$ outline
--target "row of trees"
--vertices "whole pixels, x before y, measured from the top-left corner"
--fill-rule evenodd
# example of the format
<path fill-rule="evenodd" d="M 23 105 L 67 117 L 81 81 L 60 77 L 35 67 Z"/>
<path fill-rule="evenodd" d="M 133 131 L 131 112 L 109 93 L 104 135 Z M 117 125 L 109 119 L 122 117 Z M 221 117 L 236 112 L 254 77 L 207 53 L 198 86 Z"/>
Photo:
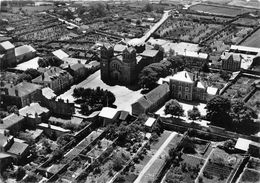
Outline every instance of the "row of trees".
<path fill-rule="evenodd" d="M 31 80 L 37 77 L 41 74 L 38 70 L 34 69 L 30 69 L 32 68 L 25 70 L 23 73 L 18 76 L 17 81 L 19 83 L 25 80 L 26 81 L 31 82 Z"/>

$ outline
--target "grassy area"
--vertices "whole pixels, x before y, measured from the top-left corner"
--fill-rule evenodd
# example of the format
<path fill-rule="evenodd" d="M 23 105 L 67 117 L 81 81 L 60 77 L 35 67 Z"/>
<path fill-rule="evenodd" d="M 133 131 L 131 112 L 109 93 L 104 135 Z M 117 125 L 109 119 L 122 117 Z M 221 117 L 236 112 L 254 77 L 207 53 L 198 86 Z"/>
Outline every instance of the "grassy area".
<path fill-rule="evenodd" d="M 260 29 L 258 29 L 258 30 L 245 40 L 241 45 L 244 46 L 254 47 L 259 48 L 260 42 Z"/>
<path fill-rule="evenodd" d="M 231 16 L 233 17 L 243 13 L 249 12 L 249 10 L 247 9 L 235 7 L 228 7 L 225 5 L 221 6 L 202 4 L 197 4 L 195 5 L 190 7 L 191 10 L 200 11 L 213 14 L 222 15 Z"/>

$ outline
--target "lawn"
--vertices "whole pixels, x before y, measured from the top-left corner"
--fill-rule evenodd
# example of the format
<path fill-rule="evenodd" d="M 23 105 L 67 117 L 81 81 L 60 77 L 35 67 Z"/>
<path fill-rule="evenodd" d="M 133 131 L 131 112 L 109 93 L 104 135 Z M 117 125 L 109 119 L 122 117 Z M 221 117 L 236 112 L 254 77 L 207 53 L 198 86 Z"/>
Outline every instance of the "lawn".
<path fill-rule="evenodd" d="M 258 114 L 259 116 L 260 114 L 260 102 L 259 100 L 260 96 L 260 92 L 259 90 L 255 92 L 247 102 L 247 104 L 255 110 Z"/>
<path fill-rule="evenodd" d="M 259 24 L 257 20 L 258 19 L 244 18 L 240 18 L 232 23 L 234 23 L 234 24 L 249 25 L 254 26 Z"/>
<path fill-rule="evenodd" d="M 255 171 L 247 169 L 245 169 L 239 182 L 240 183 L 259 183 L 260 177 L 260 172 Z"/>
<path fill-rule="evenodd" d="M 106 84 L 101 80 L 100 75 L 100 70 L 94 73 L 87 78 L 87 79 L 76 85 L 73 85 L 70 90 L 69 90 L 63 94 L 58 97 L 63 99 L 66 101 L 68 98 L 69 102 L 74 102 L 75 100 L 72 95 L 74 88 L 80 87 L 89 88 L 95 88 L 99 87 L 105 90 L 109 90 L 110 91 L 115 95 L 116 99 L 115 104 L 119 110 L 122 110 L 131 111 L 131 104 L 135 101 L 139 99 L 142 95 L 140 90 L 135 91 L 128 88 L 124 86 L 114 85 L 116 86 L 110 86 Z"/>
<path fill-rule="evenodd" d="M 260 29 L 259 29 L 255 32 L 249 37 L 244 41 L 240 44 L 243 46 L 246 46 L 259 48 L 260 42 Z"/>

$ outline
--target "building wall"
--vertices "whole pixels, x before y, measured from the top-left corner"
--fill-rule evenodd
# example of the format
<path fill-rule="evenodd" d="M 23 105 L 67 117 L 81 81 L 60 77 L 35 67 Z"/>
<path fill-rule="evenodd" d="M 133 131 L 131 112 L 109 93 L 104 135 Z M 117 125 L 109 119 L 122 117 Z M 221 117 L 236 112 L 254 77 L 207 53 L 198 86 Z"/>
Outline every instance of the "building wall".
<path fill-rule="evenodd" d="M 227 59 L 222 61 L 222 68 L 223 70 L 234 71 L 239 71 L 241 67 L 241 61 L 235 61 L 230 57 Z"/>
<path fill-rule="evenodd" d="M 182 82 L 174 80 L 170 80 L 170 84 L 171 96 L 175 98 L 186 100 L 192 101 L 193 99 L 193 83 L 190 83 Z"/>

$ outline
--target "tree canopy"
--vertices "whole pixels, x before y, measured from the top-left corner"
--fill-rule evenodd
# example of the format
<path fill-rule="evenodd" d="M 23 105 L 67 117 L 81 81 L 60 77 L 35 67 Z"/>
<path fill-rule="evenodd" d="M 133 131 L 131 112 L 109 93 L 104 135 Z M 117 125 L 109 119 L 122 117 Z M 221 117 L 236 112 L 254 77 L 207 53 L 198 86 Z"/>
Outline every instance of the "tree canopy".
<path fill-rule="evenodd" d="M 215 96 L 215 97 L 208 101 L 207 106 L 206 104 L 207 114 L 207 119 L 211 121 L 213 125 L 215 125 L 223 127 L 229 127 L 231 124 L 231 119 L 229 115 L 229 113 L 231 108 L 231 104 L 230 100 L 221 96 Z"/>
<path fill-rule="evenodd" d="M 200 112 L 197 107 L 193 106 L 194 107 L 190 110 L 188 110 L 187 114 L 188 112 L 188 115 L 189 119 L 194 120 L 200 117 L 201 116 Z"/>
<path fill-rule="evenodd" d="M 178 102 L 177 100 L 173 99 L 172 99 L 166 103 L 165 108 L 164 110 L 165 114 L 169 114 L 173 116 L 174 114 L 174 116 L 178 116 L 178 117 L 183 115 L 184 113 L 184 111 L 182 107 Z"/>

